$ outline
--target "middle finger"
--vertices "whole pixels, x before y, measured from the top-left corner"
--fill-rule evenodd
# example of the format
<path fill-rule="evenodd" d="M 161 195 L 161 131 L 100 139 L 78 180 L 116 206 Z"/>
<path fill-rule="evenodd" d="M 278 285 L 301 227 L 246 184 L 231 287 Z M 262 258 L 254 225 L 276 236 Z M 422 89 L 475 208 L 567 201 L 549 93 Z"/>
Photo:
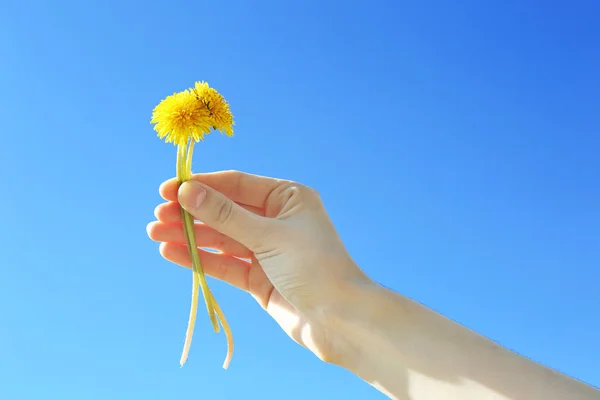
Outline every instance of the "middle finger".
<path fill-rule="evenodd" d="M 194 230 L 197 247 L 208 248 L 218 250 L 226 254 L 241 258 L 250 258 L 252 254 L 250 250 L 238 242 L 228 237 L 204 224 L 194 223 Z M 155 221 L 150 223 L 147 227 L 148 236 L 154 241 L 180 244 L 187 244 L 182 223 L 167 223 L 159 221 Z"/>

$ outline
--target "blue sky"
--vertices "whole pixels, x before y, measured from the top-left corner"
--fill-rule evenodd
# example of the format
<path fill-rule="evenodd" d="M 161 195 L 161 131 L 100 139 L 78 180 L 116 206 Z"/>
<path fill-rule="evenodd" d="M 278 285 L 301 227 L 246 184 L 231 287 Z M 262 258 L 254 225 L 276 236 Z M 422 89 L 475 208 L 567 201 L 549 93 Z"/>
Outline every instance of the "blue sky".
<path fill-rule="evenodd" d="M 1 198 L 0 263 L 0 399 L 167 399 L 188 397 L 281 399 L 334 398 L 346 399 L 383 398 L 379 393 L 346 371 L 324 364 L 287 338 L 249 296 L 214 280 L 210 283 L 235 333 L 236 351 L 229 371 L 221 370 L 226 338 L 211 331 L 207 318 L 200 315 L 188 364 L 181 370 L 178 363 L 187 321 L 191 275 L 163 259 L 144 231 L 159 201 L 158 184 L 174 175 L 175 149 L 157 138 L 149 122 L 152 108 L 167 95 L 205 79 L 229 99 L 238 125 L 234 139 L 212 135 L 196 149 L 194 171 L 233 169 L 296 180 L 318 188 L 353 258 L 376 280 L 537 361 L 600 387 L 600 206 L 600 96 L 599 5 L 594 1 L 550 2 L 480 1 L 259 2 L 236 1 L 142 2 L 109 0 L 81 2 L 12 1 L 0 12 L 0 109 L 3 143 L 0 149 Z"/>

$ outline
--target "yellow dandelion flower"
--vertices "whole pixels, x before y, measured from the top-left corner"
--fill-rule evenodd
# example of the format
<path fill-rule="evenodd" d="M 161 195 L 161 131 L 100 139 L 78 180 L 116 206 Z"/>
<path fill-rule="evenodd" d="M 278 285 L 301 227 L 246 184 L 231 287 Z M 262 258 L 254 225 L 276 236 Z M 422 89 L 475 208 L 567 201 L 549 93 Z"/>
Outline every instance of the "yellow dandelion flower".
<path fill-rule="evenodd" d="M 206 82 L 202 81 L 203 82 L 196 82 L 194 88 L 191 89 L 207 108 L 213 121 L 213 128 L 220 131 L 228 136 L 233 136 L 233 126 L 235 126 L 229 104 L 219 92 L 209 86 Z"/>
<path fill-rule="evenodd" d="M 205 134 L 210 132 L 213 122 L 208 109 L 205 105 L 198 101 L 197 96 L 189 90 L 186 90 L 167 97 L 156 106 L 153 111 L 151 122 L 156 124 L 154 128 L 160 138 L 165 138 L 167 143 L 171 142 L 176 145 L 181 144 L 187 144 L 188 140 L 191 138 L 197 142 L 203 139 Z"/>
<path fill-rule="evenodd" d="M 210 133 L 211 129 L 219 130 L 229 136 L 233 136 L 233 118 L 227 102 L 215 89 L 211 88 L 204 82 L 197 82 L 194 87 L 174 94 L 163 99 L 153 110 L 151 121 L 159 137 L 167 142 L 171 142 L 177 146 L 176 176 L 179 184 L 191 179 L 192 175 L 191 167 L 194 144 L 204 139 L 204 135 Z M 201 290 L 214 331 L 219 332 L 221 323 L 227 339 L 227 354 L 223 367 L 228 368 L 233 352 L 233 339 L 231 331 L 223 313 L 209 288 L 204 274 L 195 239 L 194 217 L 181 207 L 184 232 L 192 265 L 193 274 L 192 299 L 190 313 L 184 346 L 180 362 L 182 366 L 186 362 L 191 344 L 197 311 L 199 292 Z"/>

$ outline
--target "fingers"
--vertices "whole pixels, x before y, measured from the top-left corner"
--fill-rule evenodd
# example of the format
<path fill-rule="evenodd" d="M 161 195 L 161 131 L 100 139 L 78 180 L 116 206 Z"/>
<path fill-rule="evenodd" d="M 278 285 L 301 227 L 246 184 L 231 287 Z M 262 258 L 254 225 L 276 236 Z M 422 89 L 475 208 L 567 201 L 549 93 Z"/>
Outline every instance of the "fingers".
<path fill-rule="evenodd" d="M 156 218 L 160 221 L 168 223 L 178 222 L 182 222 L 180 203 L 176 202 L 167 202 L 163 203 L 156 207 L 154 213 Z M 251 212 L 258 215 L 264 216 L 264 210 L 255 207 L 244 205 L 239 205 Z"/>
<path fill-rule="evenodd" d="M 227 197 L 215 190 L 197 181 L 189 181 L 182 184 L 178 193 L 179 203 L 192 215 L 217 231 L 222 233 L 245 246 L 253 251 L 260 245 L 264 237 L 278 221 L 265 218 L 250 212 L 237 204 Z"/>
<path fill-rule="evenodd" d="M 199 250 L 199 253 L 203 269 L 205 274 L 234 286 L 248 292 L 248 280 L 250 268 L 249 263 L 226 254 L 217 254 Z M 192 264 L 189 255 L 188 249 L 185 245 L 181 245 L 173 243 L 161 243 L 160 250 L 161 255 L 167 260 L 184 267 L 191 268 Z"/>
<path fill-rule="evenodd" d="M 264 209 L 266 200 L 272 191 L 287 181 L 273 178 L 266 177 L 234 171 L 223 171 L 214 173 L 196 174 L 191 179 L 210 187 L 236 202 Z M 163 183 L 159 190 L 161 195 L 165 200 L 172 201 L 177 200 L 177 195 L 178 187 L 176 179 L 172 179 Z"/>
<path fill-rule="evenodd" d="M 194 227 L 196 243 L 198 247 L 214 249 L 219 250 L 226 254 L 242 258 L 249 258 L 253 255 L 251 251 L 241 244 L 204 224 L 195 223 Z M 153 240 L 160 242 L 165 242 L 182 245 L 186 245 L 186 240 L 182 223 L 167 223 L 158 221 L 150 223 L 147 227 L 148 236 Z"/>

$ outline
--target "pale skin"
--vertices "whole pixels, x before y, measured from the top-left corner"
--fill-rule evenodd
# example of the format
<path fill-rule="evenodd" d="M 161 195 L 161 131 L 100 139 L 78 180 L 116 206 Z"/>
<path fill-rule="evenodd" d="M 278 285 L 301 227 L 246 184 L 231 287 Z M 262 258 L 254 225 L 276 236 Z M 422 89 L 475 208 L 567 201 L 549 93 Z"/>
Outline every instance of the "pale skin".
<path fill-rule="evenodd" d="M 161 255 L 168 260 L 185 267 L 191 266 L 181 223 L 180 204 L 198 220 L 195 227 L 198 247 L 217 249 L 221 254 L 200 251 L 205 273 L 249 293 L 292 339 L 313 353 L 321 360 L 349 370 L 392 399 L 421 400 L 496 400 L 600 400 L 600 391 L 591 386 L 547 368 L 511 351 L 423 306 L 374 282 L 353 261 L 337 233 L 317 192 L 309 187 L 294 182 L 232 171 L 196 175 L 178 189 L 175 178 L 163 183 L 158 191 L 166 201 L 155 209 L 156 220 L 148 225 L 148 236 L 159 243 Z"/>

